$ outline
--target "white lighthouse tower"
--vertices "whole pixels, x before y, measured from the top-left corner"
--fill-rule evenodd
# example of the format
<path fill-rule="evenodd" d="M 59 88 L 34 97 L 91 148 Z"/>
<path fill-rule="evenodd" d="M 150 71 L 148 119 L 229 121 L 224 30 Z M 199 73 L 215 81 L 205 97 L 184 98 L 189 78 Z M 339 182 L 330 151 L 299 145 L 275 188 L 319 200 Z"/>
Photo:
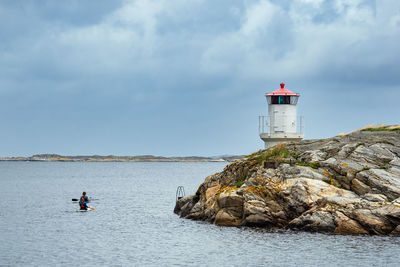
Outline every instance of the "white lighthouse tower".
<path fill-rule="evenodd" d="M 260 137 L 265 143 L 265 148 L 268 148 L 283 142 L 298 141 L 302 139 L 304 135 L 303 117 L 301 116 L 298 124 L 297 117 L 297 103 L 300 95 L 298 93 L 294 93 L 284 88 L 285 84 L 281 83 L 279 88 L 271 93 L 267 93 L 266 96 L 268 104 L 268 116 L 259 116 L 259 133 Z"/>

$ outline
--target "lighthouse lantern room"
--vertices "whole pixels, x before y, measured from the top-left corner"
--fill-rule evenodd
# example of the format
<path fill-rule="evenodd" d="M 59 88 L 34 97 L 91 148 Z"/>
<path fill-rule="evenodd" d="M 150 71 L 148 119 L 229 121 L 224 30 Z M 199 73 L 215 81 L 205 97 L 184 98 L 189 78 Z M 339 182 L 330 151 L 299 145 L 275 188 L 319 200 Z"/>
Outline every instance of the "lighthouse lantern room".
<path fill-rule="evenodd" d="M 265 143 L 265 148 L 268 148 L 283 142 L 298 141 L 302 139 L 304 135 L 304 120 L 301 115 L 297 121 L 297 103 L 300 95 L 298 93 L 294 93 L 285 88 L 285 83 L 280 83 L 281 88 L 266 94 L 268 105 L 268 116 L 259 116 L 259 133 L 260 137 Z"/>

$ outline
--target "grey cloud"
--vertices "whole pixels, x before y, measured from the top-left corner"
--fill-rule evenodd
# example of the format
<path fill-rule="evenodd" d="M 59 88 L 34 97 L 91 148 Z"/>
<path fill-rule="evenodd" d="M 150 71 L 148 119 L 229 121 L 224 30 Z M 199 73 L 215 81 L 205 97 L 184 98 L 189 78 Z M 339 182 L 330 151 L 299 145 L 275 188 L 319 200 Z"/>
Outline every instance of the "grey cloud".
<path fill-rule="evenodd" d="M 149 153 L 168 154 L 193 131 L 197 142 L 185 141 L 176 153 L 201 154 L 249 153 L 260 145 L 257 135 L 257 116 L 266 112 L 264 93 L 276 89 L 281 81 L 287 82 L 289 88 L 302 94 L 298 110 L 310 119 L 307 137 L 321 137 L 336 134 L 338 126 L 319 127 L 327 121 L 321 114 L 338 114 L 329 119 L 339 125 L 368 124 L 370 118 L 386 117 L 384 122 L 394 122 L 397 118 L 384 110 L 392 104 L 389 100 L 364 104 L 378 88 L 388 100 L 396 96 L 399 84 L 400 3 L 396 1 L 386 3 L 360 0 L 336 1 L 276 1 L 258 0 L 233 2 L 229 1 L 134 0 L 130 1 L 77 1 L 1 1 L 0 9 L 0 110 L 10 116 L 0 120 L 1 125 L 12 125 L 7 133 L 30 139 L 20 131 L 33 131 L 45 135 L 54 126 L 60 135 L 69 127 L 80 131 L 84 140 L 89 140 L 88 135 L 98 133 L 89 147 L 82 146 L 82 152 L 76 146 L 71 153 L 85 153 L 103 138 L 123 136 L 122 141 L 132 140 L 131 135 L 142 142 L 126 146 L 117 141 L 114 148 L 122 154 Z M 159 141 L 162 145 L 154 144 L 149 136 L 155 137 L 160 125 L 164 134 Z M 365 115 L 362 119 L 356 110 L 363 110 Z M 346 112 L 350 114 L 344 123 Z M 55 138 L 52 145 L 58 147 Z M 29 152 L 36 153 L 32 147 Z M 335 112 L 338 107 L 343 111 Z"/>

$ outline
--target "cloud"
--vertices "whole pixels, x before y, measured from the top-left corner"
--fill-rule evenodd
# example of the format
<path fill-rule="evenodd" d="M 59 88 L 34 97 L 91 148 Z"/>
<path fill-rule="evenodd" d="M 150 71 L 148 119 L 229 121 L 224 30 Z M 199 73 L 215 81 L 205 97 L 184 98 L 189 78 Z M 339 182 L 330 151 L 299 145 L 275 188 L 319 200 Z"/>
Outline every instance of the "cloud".
<path fill-rule="evenodd" d="M 353 68 L 360 72 L 369 72 L 381 73 L 380 66 L 393 63 L 393 58 L 400 59 L 399 53 L 393 53 L 392 44 L 399 43 L 399 29 L 394 22 L 398 16 L 398 11 L 382 10 L 379 3 L 376 12 L 375 6 L 365 1 L 293 1 L 287 10 L 278 5 L 265 0 L 253 3 L 246 7 L 246 11 L 242 19 L 241 27 L 235 31 L 226 33 L 216 37 L 211 46 L 205 51 L 203 59 L 204 69 L 217 72 L 232 72 L 240 75 L 259 78 L 272 79 L 281 76 L 298 80 L 304 77 L 319 77 L 325 81 L 331 81 L 342 78 L 335 75 L 329 76 L 330 71 L 337 74 L 337 67 L 342 68 Z M 321 20 L 320 15 L 325 13 L 327 8 L 333 18 L 328 21 Z M 387 39 L 385 43 L 377 44 L 376 39 Z M 360 77 L 356 75 L 354 81 L 359 81 Z"/>
<path fill-rule="evenodd" d="M 372 63 L 378 66 L 400 59 L 398 53 L 393 54 L 392 47 L 389 43 L 398 41 L 399 25 L 399 12 L 394 9 L 381 8 L 383 4 L 362 0 L 348 0 L 322 1 L 296 0 L 287 5 L 267 0 L 253 1 L 246 1 L 244 5 L 233 6 L 223 2 L 222 6 L 216 8 L 228 14 L 226 21 L 235 21 L 230 28 L 216 21 L 226 19 L 196 15 L 196 10 L 203 9 L 211 3 L 204 1 L 194 1 L 189 4 L 185 1 L 153 1 L 136 0 L 122 2 L 122 5 L 89 24 L 73 24 L 62 27 L 52 26 L 41 18 L 37 25 L 45 31 L 31 31 L 38 36 L 29 38 L 30 45 L 26 46 L 27 39 L 14 43 L 15 47 L 7 50 L 2 59 L 9 63 L 27 66 L 20 69 L 24 75 L 32 73 L 31 65 L 37 67 L 39 62 L 46 70 L 51 69 L 63 76 L 77 77 L 81 74 L 90 75 L 111 75 L 126 76 L 136 74 L 152 76 L 152 72 L 158 75 L 170 76 L 170 71 L 192 75 L 225 77 L 232 74 L 236 77 L 270 80 L 283 75 L 291 79 L 300 79 L 305 76 L 338 79 L 336 76 L 324 77 L 332 69 L 336 73 L 336 66 L 356 67 L 362 69 Z M 17 58 L 18 63 L 10 62 L 14 54 L 24 54 L 23 59 Z M 216 24 L 214 29 L 208 28 L 207 19 Z M 377 44 L 376 39 L 389 41 Z M 368 66 L 366 71 L 379 71 L 379 69 L 370 70 Z M 326 22 L 323 17 L 331 17 Z M 354 66 L 353 57 L 358 63 Z"/>
<path fill-rule="evenodd" d="M 205 121 L 215 134 L 219 126 L 251 141 L 242 144 L 241 151 L 257 143 L 245 126 L 251 127 L 251 120 L 244 117 L 258 116 L 265 107 L 263 94 L 276 88 L 281 81 L 287 81 L 294 91 L 301 90 L 304 112 L 309 116 L 315 116 L 315 105 L 331 114 L 343 97 L 363 108 L 377 88 L 388 99 L 394 99 L 400 83 L 400 51 L 397 46 L 400 42 L 400 2 L 393 0 L 380 1 L 364 0 L 302 0 L 284 1 L 276 0 L 214 1 L 200 0 L 186 1 L 182 0 L 70 1 L 4 1 L 0 4 L 0 110 L 12 116 L 0 122 L 8 123 L 12 120 L 24 124 L 26 114 L 42 118 L 37 127 L 47 129 L 52 125 L 62 125 L 63 121 L 82 126 L 88 123 L 79 119 L 86 116 L 95 121 L 89 125 L 101 132 L 112 119 L 114 131 L 134 132 L 141 135 L 131 125 L 157 132 L 156 125 L 164 125 L 165 139 L 177 141 L 184 138 L 188 125 L 195 121 Z M 376 102 L 368 104 L 370 109 L 378 110 L 390 120 L 383 108 L 393 102 Z M 199 122 L 194 127 L 200 144 L 207 141 Z M 315 104 L 311 98 L 317 96 L 323 98 L 325 93 L 331 103 Z M 314 136 L 327 135 L 332 129 L 319 129 L 315 126 Z M 245 125 L 239 129 L 234 126 L 238 117 L 244 120 Z M 354 106 L 342 107 L 354 115 Z M 323 123 L 323 118 L 315 118 L 314 122 Z M 224 132 L 217 139 L 228 138 Z"/>

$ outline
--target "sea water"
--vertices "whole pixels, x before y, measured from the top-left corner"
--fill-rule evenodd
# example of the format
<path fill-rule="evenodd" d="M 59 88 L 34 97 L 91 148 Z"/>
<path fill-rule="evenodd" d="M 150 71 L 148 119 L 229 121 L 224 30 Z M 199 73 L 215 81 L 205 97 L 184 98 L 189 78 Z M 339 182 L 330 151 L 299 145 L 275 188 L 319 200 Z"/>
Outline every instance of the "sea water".
<path fill-rule="evenodd" d="M 289 231 L 269 231 L 264 229 L 220 227 L 204 222 L 182 219 L 173 213 L 177 186 L 184 186 L 187 195 L 194 193 L 207 175 L 223 170 L 227 163 L 167 163 L 107 162 L 103 163 L 65 162 L 0 162 L 0 265 L 23 266 L 79 266 L 265 266 L 400 266 L 400 238 L 387 236 L 347 236 Z M 78 204 L 70 199 L 80 197 L 83 190 L 94 200 L 90 204 L 96 210 L 88 212 L 77 212 Z"/>

